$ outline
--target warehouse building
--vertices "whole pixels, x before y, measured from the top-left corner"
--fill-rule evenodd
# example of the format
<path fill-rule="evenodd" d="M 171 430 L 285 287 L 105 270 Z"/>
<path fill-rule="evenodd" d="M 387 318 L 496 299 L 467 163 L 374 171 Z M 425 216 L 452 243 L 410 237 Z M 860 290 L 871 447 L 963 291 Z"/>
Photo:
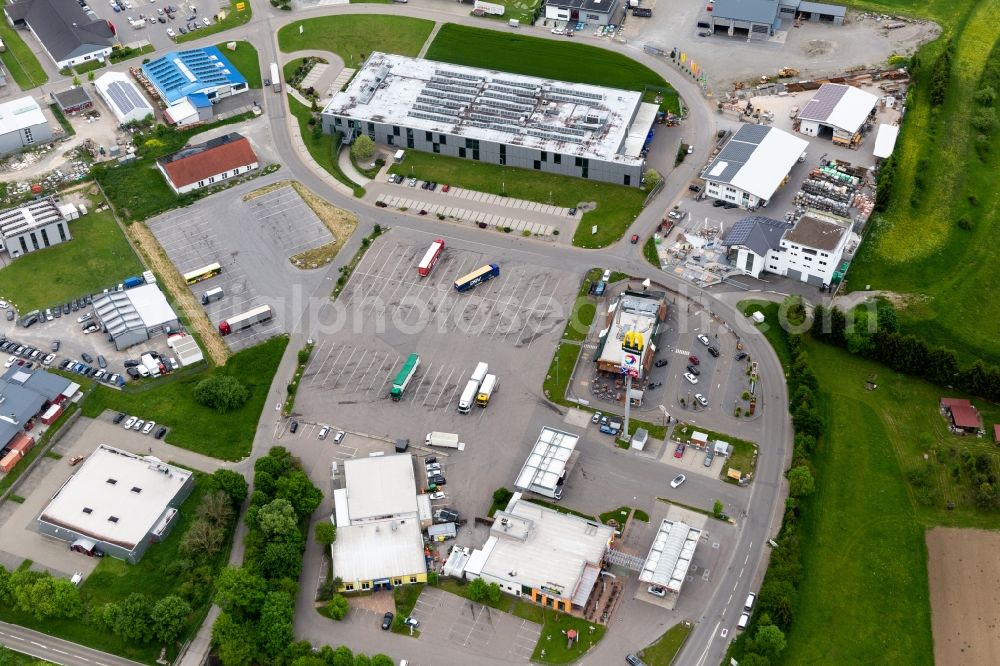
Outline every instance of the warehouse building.
<path fill-rule="evenodd" d="M 157 166 L 170 186 L 176 194 L 181 194 L 213 185 L 254 170 L 259 167 L 258 159 L 249 141 L 240 134 L 232 133 L 196 145 L 187 147 L 177 152 L 157 160 Z"/>
<path fill-rule="evenodd" d="M 153 108 L 136 85 L 124 74 L 117 72 L 108 72 L 96 78 L 94 84 L 99 97 L 106 103 L 120 123 L 124 124 L 145 119 L 154 115 Z"/>
<path fill-rule="evenodd" d="M 843 6 L 797 0 L 717 0 L 704 6 L 697 25 L 702 28 L 709 28 L 713 33 L 751 40 L 767 40 L 775 35 L 775 31 L 781 29 L 783 21 L 791 22 L 797 19 L 826 22 L 836 25 L 842 25 L 847 11 Z"/>
<path fill-rule="evenodd" d="M 556 511 L 524 500 L 519 492 L 514 494 L 506 509 L 495 514 L 489 537 L 481 549 L 474 550 L 463 568 L 466 579 L 481 578 L 486 582 L 498 584 L 503 591 L 518 597 L 525 596 L 536 603 L 560 611 L 579 614 L 586 605 L 599 578 L 606 551 L 614 542 L 615 529 L 595 521 Z"/>
<path fill-rule="evenodd" d="M 202 122 L 210 121 L 213 117 L 212 103 L 206 94 L 201 93 L 188 96 L 164 110 L 164 119 L 169 125 L 173 125 L 179 128 Z"/>
<path fill-rule="evenodd" d="M 830 139 L 836 144 L 853 147 L 860 142 L 862 129 L 867 121 L 874 116 L 878 100 L 877 96 L 854 87 L 842 84 L 824 83 L 798 115 L 799 131 L 804 135 Z"/>
<path fill-rule="evenodd" d="M 595 357 L 598 370 L 619 375 L 625 370 L 631 372 L 635 378 L 643 378 L 650 371 L 656 351 L 656 342 L 667 313 L 664 292 L 632 291 L 626 289 L 621 292 L 617 300 L 607 310 L 605 327 L 600 333 Z M 642 349 L 626 352 L 622 347 L 628 334 Z"/>
<path fill-rule="evenodd" d="M 337 528 L 337 538 L 331 547 L 334 575 L 342 580 L 341 592 L 385 590 L 402 585 L 427 582 L 427 573 L 412 456 L 403 454 L 348 459 L 344 463 L 345 487 L 334 490 L 334 521 Z"/>
<path fill-rule="evenodd" d="M 579 437 L 572 434 L 544 426 L 515 481 L 515 489 L 540 494 L 557 500 L 561 498 L 565 482 L 578 456 L 576 449 Z"/>
<path fill-rule="evenodd" d="M 142 73 L 167 105 L 171 106 L 192 95 L 203 94 L 210 102 L 215 103 L 224 98 L 246 92 L 249 88 L 245 78 L 222 53 L 216 46 L 209 46 L 201 48 L 176 52 L 170 52 L 142 66 Z"/>
<path fill-rule="evenodd" d="M 580 23 L 601 26 L 621 23 L 624 13 L 624 6 L 617 0 L 546 0 L 545 7 L 545 18 L 550 20 L 565 21 L 573 24 Z"/>
<path fill-rule="evenodd" d="M 8 23 L 15 28 L 26 28 L 36 37 L 42 48 L 56 64 L 58 69 L 71 67 L 94 60 L 103 61 L 111 52 L 116 39 L 114 26 L 109 21 L 97 18 L 93 13 L 89 13 L 75 0 L 17 0 L 6 4 L 4 10 Z"/>
<path fill-rule="evenodd" d="M 179 328 L 179 320 L 164 295 L 156 284 L 144 284 L 131 289 L 106 293 L 93 299 L 93 307 L 98 320 L 115 344 L 116 349 L 120 351 L 145 341 L 156 335 L 170 332 Z"/>
<path fill-rule="evenodd" d="M 819 286 L 834 284 L 839 278 L 841 260 L 850 237 L 849 228 L 833 222 L 806 215 L 793 225 L 788 222 L 757 216 L 745 218 L 737 222 L 724 237 L 723 245 L 729 248 L 728 258 L 743 274 L 758 278 L 763 271 Z"/>
<path fill-rule="evenodd" d="M 34 444 L 34 438 L 26 434 L 25 430 L 35 418 L 44 416 L 54 407 L 58 409 L 80 389 L 80 385 L 58 375 L 39 369 L 28 371 L 20 366 L 13 366 L 6 371 L 0 380 L 0 403 L 2 407 L 0 414 L 0 472 L 9 472 L 27 453 Z M 52 421 L 42 421 L 47 424 Z"/>
<path fill-rule="evenodd" d="M 67 115 L 93 108 L 93 100 L 87 92 L 82 86 L 76 86 L 63 91 L 51 93 L 52 98 L 62 112 Z"/>
<path fill-rule="evenodd" d="M 808 142 L 789 133 L 769 126 L 744 124 L 728 142 L 701 175 L 705 182 L 705 192 L 707 196 L 734 203 L 742 208 L 752 210 L 760 206 L 766 206 L 778 188 L 786 183 L 792 167 L 799 161 L 803 161 Z"/>
<path fill-rule="evenodd" d="M 30 95 L 0 104 L 0 156 L 18 152 L 26 148 L 42 144 L 53 139 L 53 131 L 38 103 Z"/>
<path fill-rule="evenodd" d="M 643 149 L 659 108 L 642 102 L 642 93 L 519 75 L 375 52 L 370 56 L 344 91 L 337 93 L 322 113 L 324 133 L 342 133 L 347 144 L 363 133 L 378 143 L 484 162 L 639 187 L 644 170 Z"/>
<path fill-rule="evenodd" d="M 194 478 L 190 471 L 167 464 L 152 456 L 141 456 L 101 443 L 63 485 L 38 517 L 38 528 L 41 533 L 69 543 L 70 549 L 89 555 L 101 553 L 135 564 L 140 560 L 151 545 L 162 541 L 170 532 L 177 520 L 179 508 L 193 488 Z"/>
<path fill-rule="evenodd" d="M 0 250 L 6 250 L 11 259 L 70 240 L 71 238 L 68 222 L 78 216 L 75 206 L 70 205 L 59 207 L 51 197 L 34 200 L 16 207 L 0 211 Z"/>
<path fill-rule="evenodd" d="M 668 609 L 673 609 L 688 574 L 702 531 L 683 523 L 664 519 L 661 523 L 639 576 L 640 581 L 663 588 L 667 594 L 663 600 Z"/>

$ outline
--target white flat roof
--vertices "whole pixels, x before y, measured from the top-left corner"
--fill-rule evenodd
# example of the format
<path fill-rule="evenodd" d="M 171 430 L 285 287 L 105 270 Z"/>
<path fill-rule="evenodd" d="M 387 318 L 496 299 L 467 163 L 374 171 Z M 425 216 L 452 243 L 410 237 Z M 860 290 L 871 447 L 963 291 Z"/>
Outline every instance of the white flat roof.
<path fill-rule="evenodd" d="M 155 458 L 136 455 L 102 443 L 76 470 L 42 512 L 40 520 L 87 535 L 96 540 L 110 542 L 132 549 L 153 529 L 174 498 L 191 476 L 191 472 L 162 462 Z"/>
<path fill-rule="evenodd" d="M 639 577 L 640 581 L 659 585 L 676 594 L 681 590 L 701 535 L 701 530 L 689 526 L 682 522 L 676 522 L 664 519 L 661 523 Z"/>
<path fill-rule="evenodd" d="M 899 132 L 899 126 L 886 124 L 880 124 L 878 130 L 875 141 L 873 152 L 874 156 L 880 158 L 887 158 L 892 154 Z"/>
<path fill-rule="evenodd" d="M 490 535 L 497 538 L 481 569 L 483 574 L 507 580 L 514 580 L 531 587 L 548 589 L 559 595 L 569 597 L 574 594 L 587 566 L 599 568 L 614 533 L 614 528 L 569 514 L 560 513 L 522 499 L 513 502 L 509 512 L 497 512 Z M 522 525 L 527 528 L 526 533 L 507 537 L 503 520 L 510 517 L 518 533 Z"/>
<path fill-rule="evenodd" d="M 543 427 L 537 440 L 526 460 L 515 482 L 515 488 L 527 490 L 555 490 L 568 462 L 577 444 L 579 436 L 547 427 Z"/>
<path fill-rule="evenodd" d="M 661 301 L 655 298 L 623 293 L 610 307 L 615 307 L 613 322 L 605 335 L 614 336 L 607 340 L 602 349 L 599 361 L 621 366 L 626 359 L 626 354 L 621 347 L 625 334 L 631 330 L 642 334 L 646 350 L 650 349 L 649 344 L 656 323 Z M 632 365 L 639 371 L 643 360 L 639 356 Z"/>
<path fill-rule="evenodd" d="M 656 104 L 648 103 L 642 103 L 634 120 L 629 127 L 624 150 L 625 154 L 632 157 L 641 157 L 641 150 L 645 144 L 646 138 L 656 119 L 659 108 Z"/>
<path fill-rule="evenodd" d="M 145 284 L 129 289 L 125 292 L 133 306 L 147 328 L 152 328 L 176 320 L 177 316 L 159 287 L 155 284 Z"/>
<path fill-rule="evenodd" d="M 333 490 L 333 498 L 335 514 L 334 515 L 336 527 L 345 527 L 350 525 L 350 518 L 348 510 L 347 492 L 346 488 L 341 488 Z"/>
<path fill-rule="evenodd" d="M 769 200 L 787 176 L 798 159 L 808 148 L 808 141 L 776 128 L 752 125 L 744 125 L 730 140 L 702 175 L 704 179 L 725 183 L 765 200 Z"/>
<path fill-rule="evenodd" d="M 408 454 L 391 455 L 354 458 L 344 461 L 348 507 L 351 523 L 385 517 L 413 515 L 415 519 L 418 510 L 415 480 L 412 459 Z"/>
<path fill-rule="evenodd" d="M 18 131 L 25 128 L 47 123 L 46 119 L 37 101 L 29 95 L 11 101 L 0 104 L 0 134 Z"/>
<path fill-rule="evenodd" d="M 337 527 L 337 538 L 332 546 L 333 574 L 347 582 L 362 580 L 374 580 L 426 572 L 422 538 L 419 522 L 415 519 L 380 521 Z"/>
<path fill-rule="evenodd" d="M 396 55 L 374 52 L 358 71 L 346 90 L 335 94 L 323 113 L 441 133 L 626 164 L 639 164 L 642 159 L 622 154 L 630 126 L 641 104 L 641 94 L 637 92 L 540 78 Z"/>
<path fill-rule="evenodd" d="M 814 121 L 829 125 L 851 134 L 856 133 L 878 101 L 878 96 L 854 87 L 842 84 L 824 83 L 799 114 L 799 119 Z"/>

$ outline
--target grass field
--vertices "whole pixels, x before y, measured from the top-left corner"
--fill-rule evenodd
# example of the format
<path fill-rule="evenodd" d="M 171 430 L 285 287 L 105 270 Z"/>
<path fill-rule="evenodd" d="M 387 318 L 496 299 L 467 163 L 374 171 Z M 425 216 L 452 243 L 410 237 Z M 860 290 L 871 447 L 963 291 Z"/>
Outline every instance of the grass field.
<path fill-rule="evenodd" d="M 22 312 L 45 307 L 103 289 L 127 276 L 143 272 L 142 265 L 109 211 L 99 213 L 91 212 L 68 224 L 72 239 L 54 246 L 24 255 L 0 270 L 0 297 L 11 302 Z"/>
<path fill-rule="evenodd" d="M 280 51 L 288 53 L 309 49 L 318 49 L 332 52 L 341 57 L 347 67 L 358 68 L 372 51 L 377 50 L 384 52 L 412 56 L 417 55 L 433 28 L 434 21 L 397 16 L 373 15 L 341 15 L 302 20 L 284 26 L 277 32 Z M 300 25 L 304 31 L 299 34 Z"/>
<path fill-rule="evenodd" d="M 511 19 L 519 20 L 522 26 L 531 26 L 536 11 L 542 0 L 497 0 L 495 4 L 500 4 L 506 8 L 505 13 L 501 16 L 485 15 L 481 18 L 488 20 L 502 21 L 504 23 Z"/>
<path fill-rule="evenodd" d="M 1000 361 L 1000 341 L 995 334 L 1000 320 L 1000 299 L 982 297 L 982 289 L 996 283 L 992 267 L 1000 258 L 1000 247 L 993 241 L 1000 208 L 1000 190 L 994 184 L 1000 166 L 1000 132 L 995 131 L 984 159 L 978 156 L 975 145 L 977 131 L 974 127 L 975 97 L 986 61 L 1000 36 L 1000 2 L 889 0 L 872 5 L 934 18 L 945 30 L 944 38 L 920 51 L 924 73 L 907 105 L 907 119 L 895 150 L 898 167 L 888 211 L 875 216 L 869 234 L 847 276 L 850 290 L 881 289 L 915 296 L 899 316 L 904 329 L 932 342 L 955 349 L 965 362 L 978 358 Z M 929 99 L 928 70 L 950 35 L 956 37 L 950 84 L 942 107 L 932 108 Z M 971 230 L 962 230 L 957 224 L 962 218 L 971 221 Z"/>
<path fill-rule="evenodd" d="M 173 381 L 166 380 L 145 390 L 133 392 L 117 391 L 100 385 L 89 395 L 82 408 L 85 416 L 96 417 L 106 409 L 140 415 L 170 428 L 166 438 L 167 443 L 224 460 L 239 460 L 249 454 L 266 395 L 288 341 L 288 337 L 280 336 L 234 354 L 225 365 Z M 240 380 L 251 392 L 251 398 L 240 408 L 222 415 L 194 401 L 191 394 L 194 386 L 210 374 L 230 375 Z"/>
<path fill-rule="evenodd" d="M 407 152 L 405 163 L 392 165 L 390 172 L 493 194 L 505 193 L 509 197 L 566 207 L 574 207 L 586 202 L 596 202 L 596 207 L 580 217 L 573 245 L 589 248 L 602 248 L 618 240 L 641 211 L 646 194 L 639 189 L 578 178 L 439 155 L 411 150 Z M 598 234 L 591 235 L 591 225 L 598 225 Z"/>
<path fill-rule="evenodd" d="M 250 89 L 262 89 L 262 81 L 261 67 L 257 50 L 249 41 L 237 41 L 235 51 L 230 51 L 227 47 L 227 41 L 215 45 L 247 80 Z"/>
<path fill-rule="evenodd" d="M 339 135 L 320 134 L 318 138 L 314 136 L 308 122 L 313 115 L 308 107 L 289 95 L 288 100 L 292 114 L 297 119 L 302 140 L 312 158 L 338 181 L 351 188 L 355 197 L 363 197 L 365 193 L 364 188 L 354 183 L 341 169 L 333 153 L 335 137 L 339 142 Z"/>
<path fill-rule="evenodd" d="M 769 301 L 745 300 L 738 303 L 738 308 L 748 317 L 758 311 L 764 314 L 766 320 L 758 327 L 771 345 L 783 367 L 788 367 L 792 364 L 791 352 L 786 334 L 780 327 L 779 320 L 779 304 Z"/>
<path fill-rule="evenodd" d="M 657 641 L 641 651 L 638 655 L 648 666 L 670 666 L 682 646 L 693 629 L 693 625 L 687 622 L 682 622 L 668 629 Z"/>
<path fill-rule="evenodd" d="M 567 40 L 553 40 L 521 35 L 516 32 L 491 30 L 445 23 L 439 30 L 426 55 L 428 59 L 560 80 L 619 88 L 642 92 L 648 86 L 667 89 L 661 108 L 679 113 L 679 96 L 663 78 L 647 67 L 619 53 Z"/>
<path fill-rule="evenodd" d="M 6 46 L 6 51 L 0 54 L 4 67 L 22 90 L 27 90 L 47 83 L 49 78 L 37 58 L 21 37 L 22 32 L 14 29 L 3 19 L 0 23 L 0 38 Z M 6 0 L 0 0 L 0 10 L 6 4 Z"/>
<path fill-rule="evenodd" d="M 231 0 L 227 15 L 222 21 L 217 22 L 213 20 L 210 26 L 201 26 L 199 30 L 189 32 L 185 35 L 178 34 L 175 40 L 177 44 L 202 38 L 246 24 L 252 17 L 251 3 L 244 0 Z M 244 9 L 238 12 L 237 5 L 242 2 Z"/>

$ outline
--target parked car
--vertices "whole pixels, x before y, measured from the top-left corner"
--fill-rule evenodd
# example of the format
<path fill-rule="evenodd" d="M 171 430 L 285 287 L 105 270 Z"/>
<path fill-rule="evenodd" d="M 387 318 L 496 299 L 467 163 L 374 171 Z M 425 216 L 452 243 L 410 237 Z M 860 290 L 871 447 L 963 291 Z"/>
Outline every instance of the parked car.
<path fill-rule="evenodd" d="M 690 355 L 688 361 L 693 365 L 699 365 L 700 361 L 698 357 L 694 355 Z"/>
<path fill-rule="evenodd" d="M 152 431 L 155 426 L 155 421 L 148 421 L 143 427 L 141 432 L 144 434 L 148 434 Z"/>
<path fill-rule="evenodd" d="M 443 500 L 447 498 L 445 493 L 442 491 L 438 491 L 430 494 L 430 499 L 433 501 Z"/>
<path fill-rule="evenodd" d="M 707 406 L 708 404 L 708 400 L 702 394 L 698 393 L 696 393 L 694 397 L 697 402 L 703 406 Z"/>
<path fill-rule="evenodd" d="M 688 364 L 687 368 L 688 372 L 693 375 L 698 376 L 700 375 L 700 371 L 696 366 Z"/>
<path fill-rule="evenodd" d="M 684 453 L 686 449 L 686 444 L 681 443 L 676 446 L 674 454 L 674 458 L 682 458 Z"/>
<path fill-rule="evenodd" d="M 46 355 L 42 362 L 43 365 L 48 366 L 55 358 L 55 354 L 51 354 Z"/>
<path fill-rule="evenodd" d="M 414 177 L 410 178 L 409 183 L 408 182 L 409 187 L 416 187 L 417 181 L 418 183 L 417 178 Z"/>
<path fill-rule="evenodd" d="M 133 424 L 133 428 L 132 429 L 136 431 L 140 431 L 145 424 L 145 420 L 139 419 Z"/>
<path fill-rule="evenodd" d="M 706 454 L 703 465 L 710 468 L 715 456 L 714 450 L 709 449 Z"/>
<path fill-rule="evenodd" d="M 711 346 L 708 348 L 708 352 L 714 357 L 718 358 L 720 354 L 720 350 L 717 347 Z"/>
<path fill-rule="evenodd" d="M 725 202 L 721 200 L 717 199 L 713 201 L 713 207 L 721 207 L 725 205 Z"/>
<path fill-rule="evenodd" d="M 318 434 L 318 440 L 325 440 L 327 437 L 330 430 L 329 426 L 323 425 Z"/>
<path fill-rule="evenodd" d="M 299 425 L 298 421 L 294 420 L 292 420 L 289 429 L 291 433 L 295 433 L 297 430 Z"/>
<path fill-rule="evenodd" d="M 335 444 L 340 444 L 343 440 L 346 434 L 344 431 L 337 431 L 335 435 L 333 440 Z"/>
<path fill-rule="evenodd" d="M 88 312 L 84 314 L 77 318 L 78 323 L 82 323 L 88 321 L 93 318 L 93 314 L 92 312 Z"/>
<path fill-rule="evenodd" d="M 105 357 L 102 355 L 98 355 L 97 359 L 99 367 L 103 369 L 107 367 L 107 363 Z"/>
<path fill-rule="evenodd" d="M 161 426 L 157 431 L 154 436 L 154 438 L 159 440 L 164 438 L 164 437 L 167 432 L 167 428 Z"/>
<path fill-rule="evenodd" d="M 85 352 L 84 352 L 82 353 L 81 354 L 81 359 L 88 364 L 93 362 L 94 361 L 93 357 L 89 354 Z"/>
<path fill-rule="evenodd" d="M 15 317 L 15 314 L 13 310 L 8 310 L 6 313 L 6 317 L 7 321 L 13 321 Z"/>
<path fill-rule="evenodd" d="M 689 383 L 693 384 L 697 384 L 698 382 L 698 378 L 694 375 L 690 373 L 684 373 L 684 377 Z"/>
<path fill-rule="evenodd" d="M 602 415 L 602 411 L 598 411 L 593 414 L 593 415 L 591 419 L 591 422 L 596 424 L 600 422 Z"/>
<path fill-rule="evenodd" d="M 391 628 L 394 618 L 394 614 L 391 612 L 386 612 L 383 617 L 381 625 L 382 630 L 388 630 Z"/>
<path fill-rule="evenodd" d="M 656 585 L 650 585 L 647 589 L 648 592 L 653 595 L 661 598 L 666 596 L 666 589 L 660 586 Z"/>
<path fill-rule="evenodd" d="M 737 361 L 741 361 L 747 358 L 748 354 L 744 351 L 740 351 L 735 355 L 734 360 Z"/>
<path fill-rule="evenodd" d="M 124 412 L 120 412 L 114 417 L 113 422 L 115 424 L 119 424 L 125 419 L 126 415 Z"/>
<path fill-rule="evenodd" d="M 128 368 L 135 367 L 139 365 L 140 365 L 140 361 L 133 359 L 128 359 L 123 362 L 124 367 Z"/>
<path fill-rule="evenodd" d="M 85 456 L 81 455 L 77 455 L 77 456 L 72 457 L 69 461 L 70 466 L 75 466 L 84 460 Z"/>
<path fill-rule="evenodd" d="M 686 481 L 686 476 L 683 474 L 679 474 L 670 482 L 670 487 L 676 489 Z M 675 451 L 675 457 L 681 457 L 676 455 Z"/>
<path fill-rule="evenodd" d="M 655 361 L 654 366 L 658 368 L 666 366 L 668 363 L 667 359 L 659 359 Z"/>
<path fill-rule="evenodd" d="M 633 234 L 630 239 L 631 244 L 637 244 L 639 240 L 639 235 L 637 234 Z"/>
<path fill-rule="evenodd" d="M 643 661 L 633 654 L 628 654 L 626 657 L 626 661 L 629 666 L 646 666 Z"/>
<path fill-rule="evenodd" d="M 441 486 L 446 485 L 446 478 L 439 474 L 435 474 L 428 478 L 428 482 L 437 486 Z"/>
<path fill-rule="evenodd" d="M 131 416 L 124 422 L 123 426 L 126 430 L 131 429 L 137 420 L 136 417 Z"/>
<path fill-rule="evenodd" d="M 710 345 L 710 341 L 708 337 L 704 334 L 700 334 L 696 336 L 699 342 L 700 342 L 707 347 Z"/>

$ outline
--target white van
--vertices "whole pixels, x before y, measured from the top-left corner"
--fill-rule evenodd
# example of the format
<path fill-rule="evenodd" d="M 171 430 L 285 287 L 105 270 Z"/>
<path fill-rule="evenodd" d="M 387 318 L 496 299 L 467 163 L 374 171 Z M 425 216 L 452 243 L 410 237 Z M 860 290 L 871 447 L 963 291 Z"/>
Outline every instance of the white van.
<path fill-rule="evenodd" d="M 745 604 L 744 609 L 747 613 L 751 611 L 755 601 L 756 595 L 755 593 L 750 593 L 747 598 Z"/>
<path fill-rule="evenodd" d="M 737 624 L 737 629 L 742 631 L 746 629 L 749 621 L 750 615 L 747 613 L 743 613 L 740 618 Z"/>

